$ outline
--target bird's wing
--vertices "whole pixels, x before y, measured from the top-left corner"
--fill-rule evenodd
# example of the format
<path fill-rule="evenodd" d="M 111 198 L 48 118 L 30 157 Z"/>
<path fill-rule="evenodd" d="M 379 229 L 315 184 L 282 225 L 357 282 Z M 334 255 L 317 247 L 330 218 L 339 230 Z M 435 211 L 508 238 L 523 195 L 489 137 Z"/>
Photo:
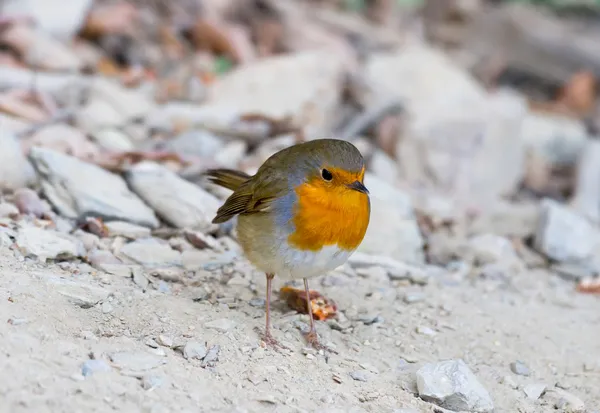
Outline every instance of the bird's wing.
<path fill-rule="evenodd" d="M 262 170 L 246 182 L 236 189 L 219 209 L 212 223 L 221 223 L 225 222 L 239 214 L 249 214 L 269 211 L 273 201 L 285 193 L 288 187 L 287 182 L 287 177 L 282 177 L 280 173 L 275 173 L 275 171 L 268 168 Z"/>

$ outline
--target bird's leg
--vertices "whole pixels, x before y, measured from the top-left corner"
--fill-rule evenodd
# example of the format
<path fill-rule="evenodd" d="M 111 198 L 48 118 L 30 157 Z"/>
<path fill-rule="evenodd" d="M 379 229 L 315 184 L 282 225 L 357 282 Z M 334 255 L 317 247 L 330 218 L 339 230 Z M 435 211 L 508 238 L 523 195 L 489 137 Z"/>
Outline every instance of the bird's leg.
<path fill-rule="evenodd" d="M 277 340 L 272 337 L 270 329 L 270 307 L 271 295 L 272 281 L 275 275 L 271 273 L 266 273 L 267 292 L 266 293 L 266 321 L 265 332 L 263 337 L 263 341 L 268 345 L 275 347 L 285 348 L 285 346 L 281 345 Z"/>
<path fill-rule="evenodd" d="M 325 349 L 324 345 L 321 345 L 318 339 L 318 335 L 315 326 L 310 297 L 309 291 L 308 280 L 305 278 L 303 279 L 304 283 L 307 305 L 309 318 L 310 320 L 310 330 L 306 336 L 308 343 L 317 349 Z"/>

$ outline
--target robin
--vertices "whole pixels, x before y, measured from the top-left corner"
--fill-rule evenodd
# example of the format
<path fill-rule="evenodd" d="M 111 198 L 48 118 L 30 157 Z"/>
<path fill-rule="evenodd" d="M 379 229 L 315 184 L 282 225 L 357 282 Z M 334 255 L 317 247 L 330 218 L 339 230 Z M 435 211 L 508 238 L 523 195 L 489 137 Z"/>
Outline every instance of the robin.
<path fill-rule="evenodd" d="M 309 296 L 308 279 L 328 272 L 343 264 L 362 242 L 370 220 L 370 205 L 369 192 L 363 183 L 366 163 L 357 148 L 348 141 L 333 139 L 319 139 L 298 144 L 279 151 L 266 160 L 253 176 L 239 171 L 224 169 L 212 169 L 205 172 L 211 182 L 234 191 L 218 210 L 212 223 L 223 223 L 237 216 L 237 237 L 245 255 L 254 266 L 266 274 L 266 326 L 263 339 L 265 343 L 276 347 L 281 345 L 271 336 L 270 318 L 271 283 L 275 275 L 287 280 L 303 279 L 305 288 L 310 319 L 310 330 L 307 335 L 307 341 L 316 348 L 321 348 L 315 328 Z"/>

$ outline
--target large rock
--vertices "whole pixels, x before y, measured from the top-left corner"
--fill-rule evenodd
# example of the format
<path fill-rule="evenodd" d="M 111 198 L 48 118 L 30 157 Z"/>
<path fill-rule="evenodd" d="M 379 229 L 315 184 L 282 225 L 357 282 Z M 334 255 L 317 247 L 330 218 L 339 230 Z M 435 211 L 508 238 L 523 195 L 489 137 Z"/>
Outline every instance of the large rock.
<path fill-rule="evenodd" d="M 405 137 L 397 147 L 397 155 L 400 162 L 400 167 L 406 179 L 413 184 L 425 184 L 458 194 L 477 196 L 481 200 L 511 193 L 516 189 L 524 174 L 525 158 L 524 148 L 520 135 L 522 120 L 526 112 L 526 103 L 522 97 L 506 90 L 501 90 L 472 105 L 437 105 L 432 102 L 432 106 L 414 113 L 410 119 Z"/>
<path fill-rule="evenodd" d="M 344 70 L 343 60 L 325 51 L 307 51 L 298 53 L 266 58 L 238 68 L 217 81 L 209 91 L 208 105 L 216 107 L 226 107 L 242 113 L 257 113 L 276 118 L 291 116 L 292 120 L 304 127 L 308 136 L 318 136 L 328 130 L 332 125 L 333 116 L 340 101 Z"/>
<path fill-rule="evenodd" d="M 94 0 L 80 0 L 70 1 L 67 7 L 61 7 L 60 3 L 46 0 L 6 0 L 0 3 L 0 15 L 8 17 L 14 16 L 19 17 L 26 16 L 32 18 L 40 29 L 51 34 L 59 39 L 64 41 L 69 40 L 82 28 L 89 10 Z"/>
<path fill-rule="evenodd" d="M 536 249 L 553 260 L 560 262 L 578 263 L 582 264 L 587 263 L 600 262 L 599 256 L 600 250 L 600 232 L 587 220 L 571 209 L 555 201 L 545 198 L 540 205 L 541 210 L 536 229 L 534 243 Z"/>
<path fill-rule="evenodd" d="M 579 213 L 596 223 L 600 223 L 600 141 L 597 139 L 587 141 L 579 162 L 578 169 L 573 206 Z"/>
<path fill-rule="evenodd" d="M 520 136 L 521 122 L 527 110 L 526 102 L 522 97 L 508 91 L 500 91 L 489 95 L 469 73 L 456 65 L 441 52 L 423 45 L 411 44 L 392 53 L 373 54 L 366 66 L 366 77 L 377 93 L 400 99 L 408 115 L 408 126 L 397 147 L 397 155 L 403 177 L 409 182 L 417 185 L 425 184 L 442 188 L 452 192 L 462 191 L 482 197 L 505 194 L 515 189 L 524 172 L 524 151 Z"/>
<path fill-rule="evenodd" d="M 178 228 L 189 228 L 207 231 L 216 227 L 211 223 L 221 202 L 215 197 L 201 188 L 181 178 L 173 172 L 160 165 L 150 162 L 143 162 L 136 165 L 127 173 L 126 178 L 131 188 L 155 210 L 165 221 Z"/>
<path fill-rule="evenodd" d="M 409 196 L 371 174 L 367 173 L 365 177 L 365 186 L 370 190 L 371 206 L 371 213 L 369 226 L 365 238 L 359 247 L 358 251 L 371 254 L 388 256 L 400 261 L 406 261 L 410 263 L 422 263 L 424 258 L 422 249 L 423 241 L 414 213 L 411 201 Z"/>
<path fill-rule="evenodd" d="M 376 91 L 394 96 L 402 100 L 404 107 L 411 113 L 416 113 L 427 110 L 432 104 L 446 106 L 455 106 L 463 109 L 466 104 L 469 108 L 473 103 L 478 103 L 485 99 L 486 93 L 484 88 L 466 71 L 455 64 L 439 50 L 420 44 L 410 44 L 391 53 L 385 52 L 372 54 L 365 67 L 366 78 Z"/>
<path fill-rule="evenodd" d="M 31 167 L 23 153 L 20 145 L 16 137 L 9 131 L 0 128 L 0 191 L 5 190 L 14 190 L 26 186 L 33 176 Z"/>
<path fill-rule="evenodd" d="M 418 393 L 421 398 L 434 403 L 446 409 L 454 411 L 464 411 L 481 413 L 490 412 L 494 409 L 493 402 L 489 394 L 464 362 L 459 359 L 427 364 L 420 368 L 416 373 Z"/>
<path fill-rule="evenodd" d="M 20 228 L 17 234 L 16 242 L 17 247 L 24 256 L 35 257 L 44 262 L 49 259 L 68 259 L 82 256 L 86 253 L 82 242 L 76 238 L 66 234 L 53 230 L 46 230 L 35 227 Z"/>
<path fill-rule="evenodd" d="M 159 222 L 153 211 L 129 189 L 122 178 L 95 165 L 84 162 L 74 157 L 43 148 L 35 147 L 30 150 L 30 158 L 41 178 L 41 184 L 44 194 L 61 215 L 74 219 L 82 219 L 88 216 L 97 216 L 107 220 L 122 220 L 154 228 L 158 226 Z"/>

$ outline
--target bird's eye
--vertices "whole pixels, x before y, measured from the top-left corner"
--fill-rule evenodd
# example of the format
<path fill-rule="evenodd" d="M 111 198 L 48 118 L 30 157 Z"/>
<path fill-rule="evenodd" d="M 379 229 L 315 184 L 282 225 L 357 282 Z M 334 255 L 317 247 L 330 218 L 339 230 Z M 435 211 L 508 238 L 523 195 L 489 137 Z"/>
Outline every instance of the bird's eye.
<path fill-rule="evenodd" d="M 332 173 L 326 169 L 322 169 L 321 174 L 323 179 L 327 181 L 331 181 L 333 177 Z"/>

